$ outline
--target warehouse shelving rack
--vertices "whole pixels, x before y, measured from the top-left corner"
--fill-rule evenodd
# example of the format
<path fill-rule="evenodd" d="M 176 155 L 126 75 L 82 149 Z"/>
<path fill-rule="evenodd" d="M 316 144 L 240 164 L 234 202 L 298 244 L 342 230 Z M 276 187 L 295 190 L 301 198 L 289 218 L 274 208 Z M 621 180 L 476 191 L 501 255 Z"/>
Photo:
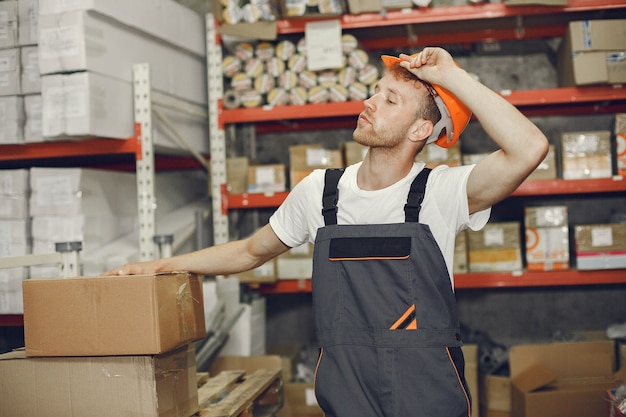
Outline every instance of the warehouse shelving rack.
<path fill-rule="evenodd" d="M 153 128 L 153 116 L 158 117 L 177 141 L 179 136 L 167 118 L 154 107 L 165 107 L 188 113 L 207 120 L 206 111 L 192 107 L 188 103 L 181 107 L 176 103 L 154 102 L 151 97 L 150 66 L 146 62 L 133 65 L 134 122 L 134 136 L 125 139 L 97 138 L 82 138 L 78 140 L 55 141 L 23 144 L 0 144 L 0 169 L 30 166 L 35 161 L 47 160 L 62 161 L 63 166 L 81 165 L 69 161 L 92 157 L 98 158 L 110 170 L 132 170 L 136 171 L 137 190 L 139 261 L 151 260 L 163 255 L 162 247 L 155 238 L 157 236 L 155 218 L 156 210 L 155 181 L 155 171 L 159 169 L 182 168 L 208 168 L 208 163 L 200 154 L 191 149 L 185 149 L 183 142 L 180 149 L 174 150 L 155 147 L 152 136 Z M 61 261 L 67 263 L 68 256 L 56 253 L 48 255 L 29 255 L 33 259 L 27 260 L 6 258 L 6 266 L 0 261 L 0 267 L 12 267 L 15 262 L 27 265 Z M 0 326 L 23 326 L 23 315 L 0 315 Z M 115 156 L 121 156 L 133 160 L 135 164 L 115 162 Z M 181 149 L 192 152 L 194 158 L 179 155 Z M 78 261 L 74 259 L 74 270 Z"/>
<path fill-rule="evenodd" d="M 316 17 L 279 20 L 277 26 L 279 35 L 302 34 L 308 22 L 323 19 L 339 19 L 343 29 L 355 34 L 364 47 L 370 50 L 434 44 L 469 44 L 473 42 L 558 37 L 563 36 L 569 21 L 587 18 L 626 18 L 626 4 L 621 0 L 570 0 L 568 6 L 507 6 L 500 3 L 413 9 L 351 15 Z M 300 106 L 277 106 L 272 108 L 224 109 L 221 102 L 223 95 L 221 64 L 222 53 L 219 25 L 212 14 L 207 14 L 207 49 L 209 88 L 209 108 L 213 183 L 211 193 L 213 201 L 214 239 L 217 244 L 228 241 L 228 211 L 236 209 L 269 208 L 277 207 L 289 193 L 231 195 L 226 190 L 226 150 L 224 129 L 228 124 L 254 123 L 258 132 L 319 129 L 322 119 L 327 128 L 354 127 L 355 116 L 362 110 L 362 102 L 311 104 Z M 626 111 L 626 87 L 621 85 L 607 85 L 519 91 L 504 91 L 500 94 L 528 116 L 604 114 Z M 626 270 L 586 271 L 570 270 L 566 271 L 455 274 L 455 287 L 460 288 L 490 288 L 626 284 Z M 511 198 L 527 196 L 578 195 L 598 193 L 626 195 L 626 179 L 618 176 L 610 179 L 527 181 L 515 191 Z M 280 280 L 273 284 L 261 284 L 256 287 L 263 293 L 311 292 L 311 280 Z"/>

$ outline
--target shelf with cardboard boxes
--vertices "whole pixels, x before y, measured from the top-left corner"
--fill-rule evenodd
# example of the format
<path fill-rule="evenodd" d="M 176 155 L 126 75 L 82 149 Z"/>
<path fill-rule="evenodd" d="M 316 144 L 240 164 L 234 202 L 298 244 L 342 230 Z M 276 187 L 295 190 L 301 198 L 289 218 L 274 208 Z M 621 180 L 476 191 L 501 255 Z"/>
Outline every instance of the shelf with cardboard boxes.
<path fill-rule="evenodd" d="M 80 257 L 81 273 L 88 276 L 97 275 L 130 259 L 152 259 L 158 256 L 159 246 L 153 239 L 157 233 L 174 236 L 173 252 L 190 249 L 193 233 L 186 229 L 200 223 L 194 214 L 202 213 L 204 222 L 210 202 L 207 197 L 206 156 L 208 152 L 208 131 L 206 108 L 206 58 L 204 19 L 195 12 L 172 0 L 138 0 L 130 7 L 122 1 L 60 3 L 48 0 L 8 0 L 0 2 L 0 11 L 5 29 L 0 37 L 0 135 L 0 320 L 0 326 L 22 326 L 22 281 L 31 277 L 60 277 L 55 263 L 14 266 L 25 258 L 54 252 L 56 242 L 83 242 Z"/>
<path fill-rule="evenodd" d="M 599 51 L 579 51 L 578 37 L 570 35 L 581 29 L 577 25 L 584 19 L 603 19 L 594 29 L 583 28 L 597 47 L 613 25 L 623 25 L 626 5 L 621 2 L 574 1 L 563 7 L 513 7 L 502 4 L 491 4 L 420 9 L 382 14 L 368 13 L 338 17 L 344 30 L 358 39 L 357 48 L 377 49 L 418 46 L 430 43 L 468 43 L 507 39 L 562 38 L 558 61 L 559 87 L 527 90 L 501 90 L 500 94 L 528 116 L 571 116 L 595 114 L 616 114 L 626 112 L 626 89 L 618 75 L 620 67 L 602 68 L 609 53 L 601 46 Z M 259 95 L 248 103 L 238 102 L 217 108 L 217 126 L 253 123 L 257 133 L 269 133 L 330 128 L 353 127 L 355 117 L 362 109 L 362 97 L 353 100 L 348 92 L 348 98 L 334 102 L 328 98 L 320 103 L 314 101 L 299 105 L 279 101 L 269 103 L 262 100 L 270 96 Z M 455 284 L 459 288 L 496 288 L 501 287 L 624 284 L 626 280 L 623 267 L 595 271 L 576 269 L 552 270 L 548 264 L 544 270 L 527 270 L 517 267 L 513 271 L 459 272 Z M 533 197 L 549 200 L 551 196 L 583 197 L 589 195 L 623 196 L 626 186 L 623 176 L 604 171 L 601 178 L 578 176 L 530 179 L 515 191 L 511 199 Z M 229 180 L 215 185 L 213 192 L 219 216 L 226 217 L 230 210 L 277 207 L 289 193 L 287 188 L 256 192 L 246 189 L 234 193 L 229 187 Z M 310 292 L 310 280 L 303 277 L 295 279 L 280 279 L 275 282 L 258 284 L 259 291 L 267 293 Z M 308 22 L 320 20 L 319 15 L 309 18 L 279 20 L 276 26 L 279 36 L 303 34 Z M 285 49 L 284 41 L 279 39 L 273 44 L 260 40 L 263 49 Z M 232 82 L 217 69 L 214 75 L 224 88 L 231 88 Z M 594 72 L 574 57 L 590 58 Z M 295 40 L 289 50 L 295 54 L 302 43 Z M 244 52 L 251 58 L 254 45 L 246 44 Z M 238 57 L 236 52 L 226 52 L 226 57 Z M 226 32 L 232 34 L 237 29 L 230 26 Z M 354 42 L 348 35 L 348 43 L 354 47 Z M 607 233 L 607 229 L 600 228 L 596 232 Z M 264 167 L 246 167 L 254 171 Z M 289 69 L 289 58 L 283 64 Z M 351 56 L 347 54 L 346 59 L 349 65 Z M 433 31 L 433 23 L 437 23 L 437 30 Z M 622 232 L 610 230 L 617 236 Z M 225 63 L 216 61 L 217 67 Z M 580 53 L 571 54 L 572 49 Z M 209 34 L 209 42 L 214 38 Z"/>

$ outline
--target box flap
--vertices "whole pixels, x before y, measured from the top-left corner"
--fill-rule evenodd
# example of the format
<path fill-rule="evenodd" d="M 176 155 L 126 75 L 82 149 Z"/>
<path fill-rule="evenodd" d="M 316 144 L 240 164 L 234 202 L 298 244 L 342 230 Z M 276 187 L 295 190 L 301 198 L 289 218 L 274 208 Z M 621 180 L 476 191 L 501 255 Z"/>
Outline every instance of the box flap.
<path fill-rule="evenodd" d="M 523 392 L 530 392 L 553 383 L 557 381 L 557 376 L 543 365 L 539 364 L 532 366 L 515 377 L 512 382 L 517 388 Z"/>
<path fill-rule="evenodd" d="M 605 341 L 560 342 L 541 344 L 517 345 L 510 347 L 509 358 L 511 374 L 511 378 L 514 379 L 523 372 L 535 365 L 540 364 L 560 378 L 599 377 L 613 376 L 615 359 L 614 342 L 606 339 Z"/>

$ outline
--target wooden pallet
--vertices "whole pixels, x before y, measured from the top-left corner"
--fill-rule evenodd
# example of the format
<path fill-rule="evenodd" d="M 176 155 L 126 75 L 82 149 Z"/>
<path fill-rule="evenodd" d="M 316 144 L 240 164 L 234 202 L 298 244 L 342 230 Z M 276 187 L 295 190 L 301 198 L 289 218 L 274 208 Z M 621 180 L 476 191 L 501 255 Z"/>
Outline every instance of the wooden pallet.
<path fill-rule="evenodd" d="M 198 391 L 199 411 L 193 416 L 212 417 L 243 417 L 252 416 L 252 409 L 256 400 L 272 387 L 281 387 L 281 369 L 260 369 L 248 374 L 240 370 L 231 370 L 223 371 L 214 377 L 209 378 L 208 373 L 198 373 Z"/>

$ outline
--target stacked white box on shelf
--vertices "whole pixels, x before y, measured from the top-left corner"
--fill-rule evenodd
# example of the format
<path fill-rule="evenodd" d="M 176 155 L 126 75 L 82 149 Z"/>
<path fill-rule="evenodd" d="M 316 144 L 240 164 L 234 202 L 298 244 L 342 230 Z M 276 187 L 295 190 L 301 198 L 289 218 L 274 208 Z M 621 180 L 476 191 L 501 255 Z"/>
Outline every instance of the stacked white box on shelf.
<path fill-rule="evenodd" d="M 91 265 L 84 273 L 88 275 L 101 273 L 108 269 L 105 257 L 94 257 L 104 246 L 126 235 L 137 246 L 138 211 L 137 206 L 137 188 L 135 174 L 92 169 L 70 168 L 31 168 L 31 184 L 30 211 L 32 218 L 33 253 L 53 253 L 55 242 L 80 241 L 84 244 L 81 256 L 82 265 Z M 157 174 L 155 181 L 155 199 L 157 223 L 161 229 L 161 220 L 166 218 L 167 214 L 205 195 L 207 187 L 205 174 L 197 170 L 185 171 L 164 172 Z M 56 276 L 56 266 L 31 267 L 31 276 L 44 277 Z M 116 249 L 117 253 L 133 252 L 119 245 Z M 193 222 L 194 217 L 192 212 L 187 219 Z M 156 233 L 163 233 L 162 229 Z"/>
<path fill-rule="evenodd" d="M 38 41 L 38 17 L 39 13 L 38 6 L 39 0 L 18 0 L 18 46 L 36 45 Z"/>
<path fill-rule="evenodd" d="M 42 130 L 42 101 L 41 94 L 35 94 L 24 96 L 24 116 L 23 135 L 25 143 L 39 142 L 43 141 Z"/>
<path fill-rule="evenodd" d="M 0 49 L 0 96 L 10 96 L 20 94 L 20 80 L 21 76 L 20 53 L 20 48 L 9 48 L 7 49 Z"/>
<path fill-rule="evenodd" d="M 20 48 L 20 65 L 21 69 L 20 82 L 20 93 L 25 95 L 32 94 L 41 94 L 41 79 L 39 71 L 38 60 L 39 49 L 37 45 L 32 45 L 30 46 L 24 46 Z"/>
<path fill-rule="evenodd" d="M 143 0 L 130 2 L 114 1 L 80 0 L 68 2 L 41 0 L 39 6 L 39 66 L 42 77 L 43 115 L 43 136 L 51 139 L 72 136 L 94 136 L 126 139 L 134 135 L 133 86 L 133 64 L 148 63 L 150 67 L 150 85 L 153 92 L 152 101 L 175 101 L 181 105 L 206 107 L 206 52 L 204 44 L 204 19 L 200 15 L 172 0 Z M 192 147 L 202 152 L 208 152 L 208 127 L 204 120 L 161 108 L 180 135 L 186 139 Z M 181 148 L 165 124 L 155 120 L 153 140 L 156 146 Z"/>
<path fill-rule="evenodd" d="M 7 0 L 3 1 L 0 1 L 0 28 L 4 29 L 0 31 L 0 49 L 12 48 L 18 46 L 18 2 L 15 0 Z"/>
<path fill-rule="evenodd" d="M 0 170 L 0 258 L 8 256 L 20 256 L 30 253 L 29 217 L 28 212 L 29 174 L 28 170 L 22 169 L 14 170 Z M 22 281 L 28 277 L 28 268 L 20 267 L 18 268 L 0 269 L 0 314 L 23 314 Z"/>
<path fill-rule="evenodd" d="M 24 118 L 23 97 L 14 95 L 10 96 L 0 97 L 0 144 L 8 144 L 23 143 L 23 126 Z"/>
<path fill-rule="evenodd" d="M 30 181 L 31 189 L 29 208 L 32 218 L 33 254 L 55 253 L 55 242 L 82 241 L 83 252 L 88 252 L 111 240 L 132 230 L 137 216 L 136 188 L 136 179 L 133 173 L 111 172 L 91 169 L 71 168 L 32 168 Z M 57 265 L 31 266 L 31 276 L 48 277 L 57 277 Z"/>

